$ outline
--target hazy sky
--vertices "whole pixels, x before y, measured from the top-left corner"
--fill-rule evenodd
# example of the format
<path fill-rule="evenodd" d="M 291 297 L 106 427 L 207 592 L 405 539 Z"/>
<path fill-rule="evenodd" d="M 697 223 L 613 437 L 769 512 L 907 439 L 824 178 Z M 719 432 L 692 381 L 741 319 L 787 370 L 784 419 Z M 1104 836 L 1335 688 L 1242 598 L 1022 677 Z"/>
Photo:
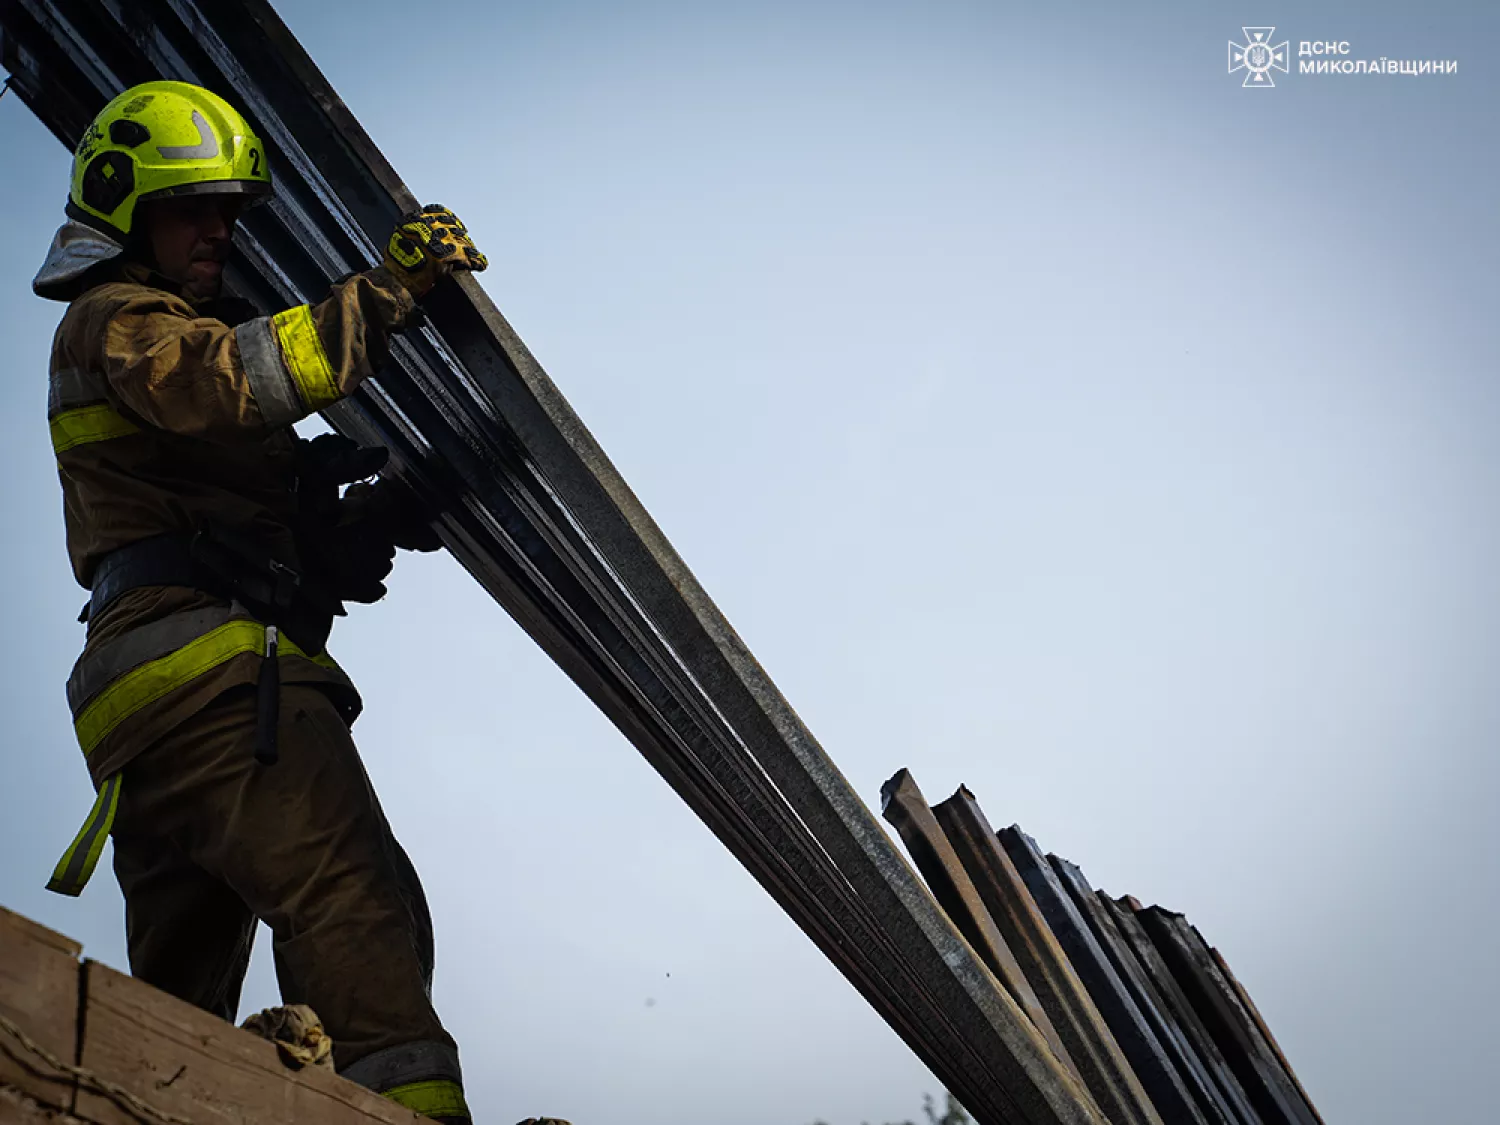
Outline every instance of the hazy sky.
<path fill-rule="evenodd" d="M 1186 912 L 1244 980 L 1330 1125 L 1492 1125 L 1498 878 L 1492 811 L 1500 786 L 1497 266 L 1496 8 L 1467 2 L 1002 6 L 997 4 L 450 4 L 431 22 L 409 4 L 277 2 L 282 15 L 419 197 L 455 207 L 493 263 L 484 284 L 813 731 L 868 802 L 905 765 L 935 802 L 967 782 L 997 826 L 1016 822 L 1103 887 Z M 914 1116 L 936 1081 L 612 727 L 447 556 L 402 558 L 387 601 L 340 623 L 331 645 L 368 700 L 355 732 L 393 824 L 424 876 L 438 931 L 437 1003 L 461 1044 L 472 1102 L 484 1125 L 550 1112 L 584 1125 L 852 1125 Z M 76 903 L 41 889 L 92 800 L 62 688 L 82 641 L 44 412 L 48 345 L 59 311 L 27 287 L 63 210 L 69 156 L 11 97 L 0 102 L 0 333 L 8 344 L 0 401 L 9 748 L 0 767 L 0 902 L 84 941 L 92 957 L 124 965 L 122 905 L 107 866 Z M 1459 73 L 1440 77 L 1298 75 L 1254 91 L 1226 72 L 1227 42 L 1246 24 L 1278 24 L 1275 39 L 1349 40 L 1352 58 L 1459 59 Z M 245 1012 L 276 1000 L 264 944 L 246 989 Z"/>

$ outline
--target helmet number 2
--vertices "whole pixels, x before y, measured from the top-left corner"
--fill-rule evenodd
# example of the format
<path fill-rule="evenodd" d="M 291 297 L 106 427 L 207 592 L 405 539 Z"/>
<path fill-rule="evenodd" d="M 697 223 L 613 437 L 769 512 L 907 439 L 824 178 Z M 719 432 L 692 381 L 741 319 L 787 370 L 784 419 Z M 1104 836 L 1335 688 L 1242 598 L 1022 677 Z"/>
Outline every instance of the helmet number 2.
<path fill-rule="evenodd" d="M 252 164 L 251 171 L 252 175 L 259 176 L 261 172 L 261 157 L 258 149 L 252 148 L 249 151 Z"/>

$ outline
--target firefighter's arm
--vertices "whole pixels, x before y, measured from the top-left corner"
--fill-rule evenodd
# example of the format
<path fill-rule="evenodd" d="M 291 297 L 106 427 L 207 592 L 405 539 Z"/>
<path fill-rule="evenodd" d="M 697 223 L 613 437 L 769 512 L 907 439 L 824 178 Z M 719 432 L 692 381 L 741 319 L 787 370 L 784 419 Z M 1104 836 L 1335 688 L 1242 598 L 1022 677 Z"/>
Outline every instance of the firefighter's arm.
<path fill-rule="evenodd" d="M 147 425 L 188 437 L 223 442 L 258 439 L 343 399 L 383 364 L 388 354 L 388 335 L 404 326 L 415 305 L 411 294 L 386 268 L 379 267 L 339 282 L 325 301 L 246 321 L 233 328 L 217 320 L 196 317 L 190 304 L 158 290 L 130 296 L 111 311 L 103 332 L 104 368 L 121 406 Z"/>

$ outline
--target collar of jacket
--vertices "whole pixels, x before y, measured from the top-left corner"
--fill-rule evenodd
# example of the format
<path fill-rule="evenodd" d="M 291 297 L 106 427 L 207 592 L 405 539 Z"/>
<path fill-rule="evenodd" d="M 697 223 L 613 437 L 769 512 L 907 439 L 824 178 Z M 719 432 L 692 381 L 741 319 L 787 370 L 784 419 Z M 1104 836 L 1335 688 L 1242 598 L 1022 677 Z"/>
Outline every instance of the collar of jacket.
<path fill-rule="evenodd" d="M 84 275 L 99 265 L 113 260 L 125 252 L 122 244 L 98 230 L 75 220 L 68 220 L 57 230 L 41 267 L 32 281 L 33 292 L 43 298 L 60 301 L 72 301 L 86 288 Z"/>
<path fill-rule="evenodd" d="M 120 278 L 186 298 L 180 285 L 143 263 L 124 256 L 127 250 L 121 243 L 93 227 L 70 219 L 58 228 L 43 264 L 32 283 L 33 292 L 46 299 L 70 302 L 93 285 Z M 116 264 L 114 269 L 98 269 L 111 261 Z"/>

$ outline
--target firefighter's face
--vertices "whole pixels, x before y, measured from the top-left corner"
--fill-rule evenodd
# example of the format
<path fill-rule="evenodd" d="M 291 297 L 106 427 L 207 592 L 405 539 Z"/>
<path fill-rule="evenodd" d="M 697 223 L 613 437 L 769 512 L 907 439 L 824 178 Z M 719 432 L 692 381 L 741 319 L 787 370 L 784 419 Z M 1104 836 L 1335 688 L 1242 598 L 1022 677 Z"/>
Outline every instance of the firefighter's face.
<path fill-rule="evenodd" d="M 223 266 L 232 249 L 231 236 L 243 205 L 242 196 L 209 194 L 146 200 L 141 203 L 141 214 L 159 272 L 180 284 L 188 298 L 202 300 L 217 297 L 221 291 Z"/>

